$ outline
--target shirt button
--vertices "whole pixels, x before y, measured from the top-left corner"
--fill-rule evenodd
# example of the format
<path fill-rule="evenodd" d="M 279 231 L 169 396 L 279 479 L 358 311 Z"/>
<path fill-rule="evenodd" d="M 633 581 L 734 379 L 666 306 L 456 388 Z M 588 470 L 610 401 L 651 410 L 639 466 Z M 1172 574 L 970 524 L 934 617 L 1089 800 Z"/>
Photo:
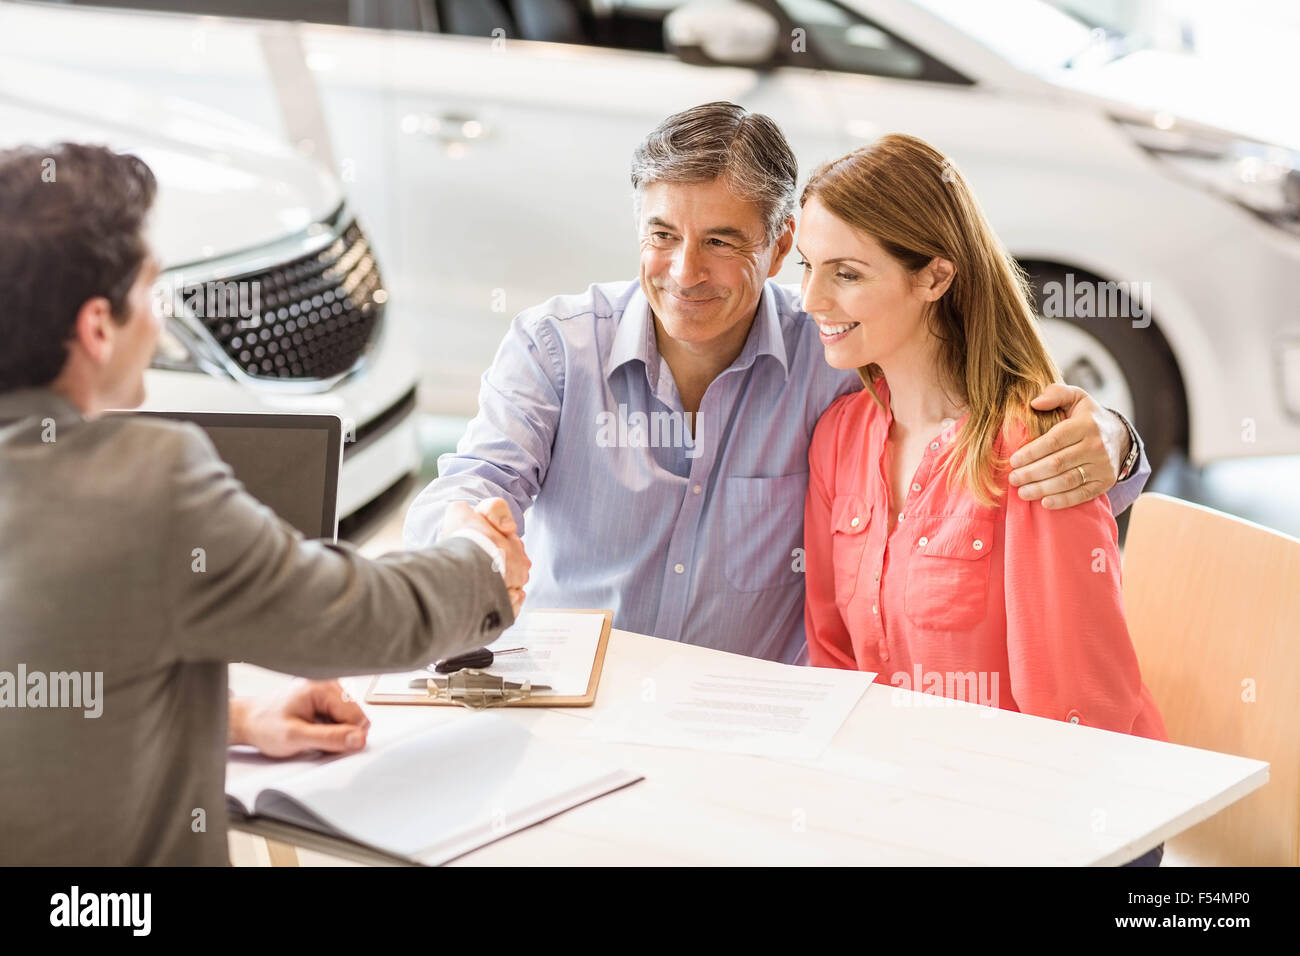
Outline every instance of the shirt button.
<path fill-rule="evenodd" d="M 851 519 L 850 524 L 851 527 L 858 527 L 860 524 L 860 518 L 856 516 Z"/>
<path fill-rule="evenodd" d="M 905 519 L 904 518 L 904 514 L 899 512 L 898 519 L 900 522 Z"/>
<path fill-rule="evenodd" d="M 976 550 L 980 550 L 984 547 L 982 540 L 976 538 L 973 543 L 973 548 Z"/>
<path fill-rule="evenodd" d="M 872 604 L 872 611 L 873 615 L 878 613 L 878 609 L 876 604 Z"/>
<path fill-rule="evenodd" d="M 1067 720 L 1072 724 L 1080 724 L 1080 713 L 1076 710 L 1073 709 L 1067 713 Z"/>
<path fill-rule="evenodd" d="M 937 442 L 932 442 L 930 445 L 931 450 L 937 450 L 939 447 L 939 443 Z"/>
<path fill-rule="evenodd" d="M 693 493 L 699 495 L 702 491 L 702 486 L 698 483 L 693 486 Z"/>
<path fill-rule="evenodd" d="M 678 574 L 684 573 L 684 567 L 680 562 L 674 566 L 674 572 Z"/>
<path fill-rule="evenodd" d="M 1077 715 L 1070 718 L 1070 722 L 1073 724 L 1079 724 L 1079 718 Z"/>
<path fill-rule="evenodd" d="M 928 543 L 928 537 L 922 536 L 918 541 L 918 546 L 924 548 Z"/>
<path fill-rule="evenodd" d="M 910 489 L 914 492 L 917 492 L 921 491 L 921 485 L 918 483 L 913 483 Z"/>
<path fill-rule="evenodd" d="M 876 573 L 875 571 L 874 579 L 879 582 L 880 577 L 880 573 L 878 570 Z"/>

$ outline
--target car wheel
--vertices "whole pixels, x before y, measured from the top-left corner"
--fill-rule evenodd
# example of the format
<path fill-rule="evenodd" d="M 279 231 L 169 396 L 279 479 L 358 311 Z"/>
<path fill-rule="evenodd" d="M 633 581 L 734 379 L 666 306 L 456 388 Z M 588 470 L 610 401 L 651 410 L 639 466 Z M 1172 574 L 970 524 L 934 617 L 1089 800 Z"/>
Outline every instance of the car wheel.
<path fill-rule="evenodd" d="M 1089 392 L 1097 401 L 1126 415 L 1142 437 L 1153 476 L 1174 450 L 1187 448 L 1188 416 L 1184 387 L 1176 360 L 1152 316 L 1138 313 L 1139 303 L 1129 303 L 1125 295 L 1106 303 L 1107 296 L 1093 295 L 1100 308 L 1073 308 L 1075 302 L 1062 290 L 1081 289 L 1084 283 L 1103 282 L 1090 274 L 1053 267 L 1025 265 L 1043 337 L 1066 382 Z"/>

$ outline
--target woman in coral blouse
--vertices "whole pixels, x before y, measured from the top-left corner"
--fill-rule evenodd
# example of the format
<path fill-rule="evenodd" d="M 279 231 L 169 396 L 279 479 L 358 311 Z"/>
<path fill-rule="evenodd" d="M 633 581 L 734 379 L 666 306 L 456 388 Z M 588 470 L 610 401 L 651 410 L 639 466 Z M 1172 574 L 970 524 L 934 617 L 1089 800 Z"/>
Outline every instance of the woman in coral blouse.
<path fill-rule="evenodd" d="M 878 672 L 877 681 L 1087 726 L 1168 740 L 1161 716 L 1142 680 L 1124 616 L 1116 525 L 1104 497 L 1057 511 L 1021 499 L 1008 482 L 1007 460 L 1019 446 L 1045 433 L 1054 418 L 1031 409 L 1029 400 L 1060 376 L 1039 335 L 1022 272 L 998 242 L 959 171 L 932 147 L 912 137 L 893 134 L 816 170 L 804 191 L 798 249 L 803 269 L 803 307 L 819 324 L 826 360 L 835 368 L 857 368 L 868 388 L 835 401 L 818 421 L 812 441 L 805 523 L 807 636 L 811 664 Z"/>

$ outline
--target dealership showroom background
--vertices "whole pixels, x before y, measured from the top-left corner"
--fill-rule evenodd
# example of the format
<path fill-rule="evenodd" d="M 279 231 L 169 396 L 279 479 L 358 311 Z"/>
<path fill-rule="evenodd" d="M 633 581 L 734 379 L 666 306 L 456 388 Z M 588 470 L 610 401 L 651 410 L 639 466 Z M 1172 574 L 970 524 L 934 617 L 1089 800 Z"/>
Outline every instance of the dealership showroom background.
<path fill-rule="evenodd" d="M 1164 491 L 1300 535 L 1300 495 L 1276 493 L 1300 484 L 1300 343 L 1289 279 L 1294 278 L 1300 112 L 1286 106 L 1289 44 L 1300 35 L 1300 14 L 1292 4 L 1075 0 L 983 4 L 938 0 L 880 5 L 901 18 L 929 14 L 997 56 L 1008 90 L 958 79 L 914 82 L 943 60 L 874 21 L 872 5 L 812 0 L 774 4 L 775 13 L 807 18 L 811 46 L 826 43 L 815 68 L 764 71 L 689 65 L 665 50 L 664 20 L 680 4 L 665 0 L 592 2 L 586 19 L 560 16 L 566 2 L 523 3 L 513 16 L 507 0 L 461 3 L 295 0 L 141 3 L 4 3 L 1 35 L 8 141 L 103 140 L 137 148 L 162 177 L 163 264 L 205 279 L 204 263 L 276 239 L 345 203 L 372 247 L 384 286 L 386 334 L 403 338 L 409 365 L 375 402 L 418 382 L 417 423 L 425 478 L 476 410 L 479 383 L 514 315 L 555 295 L 635 274 L 637 246 L 626 171 L 633 147 L 665 115 L 695 103 L 727 99 L 774 117 L 792 142 L 802 171 L 886 132 L 907 131 L 941 146 L 972 180 L 999 233 L 1021 260 L 1012 229 L 1024 228 L 1027 250 L 1052 249 L 1052 268 L 1148 288 L 1156 333 L 1132 330 L 1132 344 L 1099 342 L 1086 319 L 1053 321 L 1063 375 L 1132 419 L 1155 453 L 1149 491 Z M 338 409 L 330 396 L 284 404 L 252 384 L 219 390 L 162 360 L 150 383 L 150 405 L 215 410 Z M 1146 187 L 1101 156 L 1137 143 L 1145 176 L 1185 181 L 1198 188 L 1157 218 L 1145 207 Z M 1241 139 L 1214 140 L 1210 158 L 1169 125 L 1183 120 L 1238 132 Z M 375 523 L 348 521 L 376 489 L 351 494 L 345 467 L 339 510 L 344 537 L 373 531 Z M 1256 216 L 1233 240 L 1210 223 L 1228 204 Z M 1162 327 L 1160 299 L 1177 302 L 1187 339 Z M 1122 239 L 1134 255 L 1102 266 L 1100 247 Z M 1139 116 L 1183 149 L 1143 139 Z M 799 273 L 791 255 L 779 279 L 797 284 Z"/>
<path fill-rule="evenodd" d="M 1300 111 L 1296 104 L 1300 4 L 1282 0 L 430 0 L 0 0 L 0 148 L 67 141 L 107 144 L 145 159 L 160 184 L 148 232 L 159 263 L 163 331 L 146 379 L 148 412 L 330 414 L 342 420 L 343 460 L 336 491 L 338 535 L 373 557 L 402 547 L 405 512 L 476 416 L 485 375 L 519 312 L 597 283 L 637 279 L 640 250 L 628 167 L 636 146 L 664 117 L 697 104 L 727 100 L 775 119 L 798 157 L 800 188 L 817 165 L 892 132 L 929 141 L 963 173 L 1001 241 L 1026 271 L 1042 334 L 1063 378 L 1133 423 L 1152 468 L 1146 500 L 1119 521 L 1130 617 L 1168 621 L 1161 633 L 1133 633 L 1143 672 L 1177 743 L 1269 762 L 1268 783 L 1213 818 L 1220 826 L 1179 858 L 1171 833 L 1164 862 L 1293 865 L 1300 863 L 1300 539 Z M 194 310 L 185 290 L 220 280 L 256 280 L 252 326 Z M 328 347 L 293 352 L 294 322 L 332 306 L 338 329 Z M 1268 683 L 1253 711 L 1188 701 L 1219 676 L 1245 696 Z M 230 849 L 237 863 L 276 863 L 278 844 L 236 834 Z M 1167 610 L 1134 609 L 1131 561 Z M 803 268 L 791 253 L 776 280 L 798 290 Z"/>

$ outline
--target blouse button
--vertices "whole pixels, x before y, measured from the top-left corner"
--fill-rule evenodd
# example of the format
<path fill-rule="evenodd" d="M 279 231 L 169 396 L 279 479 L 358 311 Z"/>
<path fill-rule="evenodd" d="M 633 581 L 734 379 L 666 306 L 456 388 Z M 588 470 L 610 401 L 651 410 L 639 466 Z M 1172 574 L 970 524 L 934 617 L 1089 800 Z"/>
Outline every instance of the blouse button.
<path fill-rule="evenodd" d="M 1080 715 L 1078 711 L 1073 709 L 1067 713 L 1067 720 L 1072 724 L 1080 724 Z"/>
<path fill-rule="evenodd" d="M 673 569 L 676 574 L 680 574 L 684 573 L 684 566 L 679 563 L 674 565 L 674 569 Z"/>
<path fill-rule="evenodd" d="M 939 443 L 937 442 L 932 442 L 930 445 L 931 450 L 937 450 L 939 447 Z"/>
<path fill-rule="evenodd" d="M 922 536 L 918 541 L 918 546 L 924 548 L 928 543 L 928 537 Z"/>
<path fill-rule="evenodd" d="M 873 615 L 878 613 L 878 609 L 876 604 L 872 604 L 872 611 Z"/>
<path fill-rule="evenodd" d="M 921 491 L 921 485 L 918 483 L 913 483 L 910 489 L 914 492 L 917 492 Z"/>
<path fill-rule="evenodd" d="M 973 543 L 974 550 L 981 550 L 983 547 L 983 542 L 979 539 L 975 539 Z"/>
<path fill-rule="evenodd" d="M 850 524 L 851 527 L 858 527 L 860 524 L 860 518 L 856 516 L 851 519 Z"/>
<path fill-rule="evenodd" d="M 1075 724 L 1079 724 L 1079 717 L 1076 715 L 1070 718 L 1070 723 Z"/>

